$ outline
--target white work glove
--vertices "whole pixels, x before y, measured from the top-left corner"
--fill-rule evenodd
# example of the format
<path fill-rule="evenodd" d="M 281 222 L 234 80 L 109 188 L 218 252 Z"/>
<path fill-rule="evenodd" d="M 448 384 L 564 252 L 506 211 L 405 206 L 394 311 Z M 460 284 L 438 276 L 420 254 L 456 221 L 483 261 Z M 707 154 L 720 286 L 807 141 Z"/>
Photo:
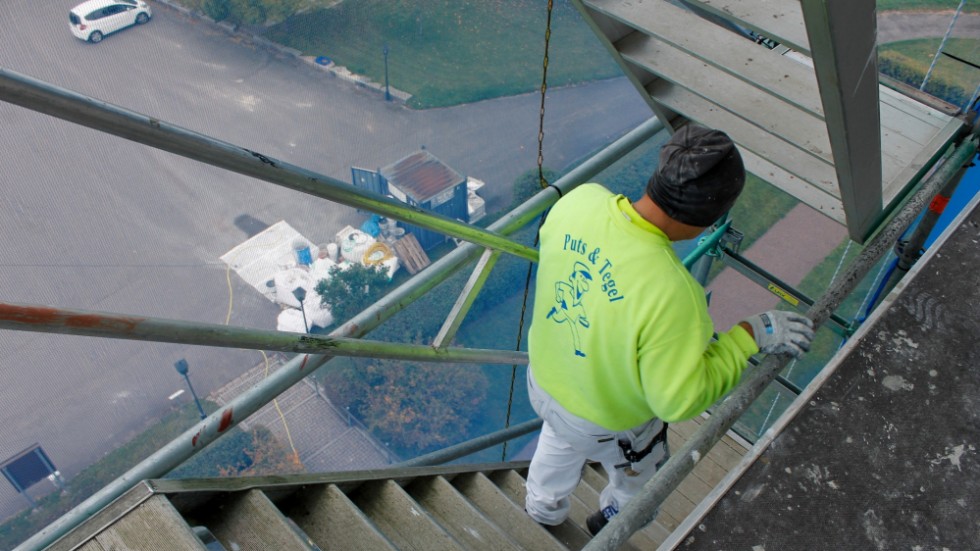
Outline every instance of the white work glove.
<path fill-rule="evenodd" d="M 789 354 L 796 358 L 802 357 L 803 353 L 809 350 L 811 341 L 814 337 L 813 324 L 810 319 L 800 313 L 777 310 L 772 310 L 749 317 L 744 321 L 751 326 L 754 338 L 761 352 L 769 354 Z"/>

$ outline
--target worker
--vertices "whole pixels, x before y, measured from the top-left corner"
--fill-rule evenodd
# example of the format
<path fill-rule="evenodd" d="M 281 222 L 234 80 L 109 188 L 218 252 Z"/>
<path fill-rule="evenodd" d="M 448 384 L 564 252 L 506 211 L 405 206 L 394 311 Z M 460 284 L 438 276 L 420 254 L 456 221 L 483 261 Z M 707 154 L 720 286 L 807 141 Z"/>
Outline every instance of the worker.
<path fill-rule="evenodd" d="M 760 352 L 803 355 L 814 335 L 812 322 L 801 314 L 774 310 L 749 317 L 715 339 L 704 291 L 673 251 L 671 242 L 695 238 L 729 210 L 744 187 L 745 172 L 740 154 L 726 133 L 690 123 L 678 129 L 660 151 L 659 166 L 648 182 L 645 194 L 634 202 L 597 184 L 583 184 L 555 203 L 540 231 L 540 249 L 532 324 L 529 331 L 528 393 L 532 407 L 544 421 L 527 479 L 526 511 L 538 524 L 558 525 L 569 516 L 569 496 L 579 482 L 586 459 L 600 462 L 608 475 L 608 484 L 600 494 L 600 509 L 587 517 L 587 527 L 594 536 L 635 494 L 669 458 L 666 423 L 695 418 L 736 385 L 749 357 Z"/>

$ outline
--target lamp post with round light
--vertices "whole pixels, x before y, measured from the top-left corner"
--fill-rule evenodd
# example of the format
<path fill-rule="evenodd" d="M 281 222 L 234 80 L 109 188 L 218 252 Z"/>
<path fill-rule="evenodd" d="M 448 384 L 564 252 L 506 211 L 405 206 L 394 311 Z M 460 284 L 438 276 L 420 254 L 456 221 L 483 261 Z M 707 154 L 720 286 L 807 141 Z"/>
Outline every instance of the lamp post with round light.
<path fill-rule="evenodd" d="M 383 49 L 384 60 L 385 70 L 385 97 L 386 101 L 391 101 L 390 89 L 389 89 L 388 66 L 388 57 L 389 49 L 387 44 L 384 44 Z"/>
<path fill-rule="evenodd" d="M 201 419 L 205 419 L 207 416 L 193 387 L 190 380 L 188 362 L 183 358 L 175 362 L 174 366 L 178 373 L 184 377 L 199 411 Z"/>

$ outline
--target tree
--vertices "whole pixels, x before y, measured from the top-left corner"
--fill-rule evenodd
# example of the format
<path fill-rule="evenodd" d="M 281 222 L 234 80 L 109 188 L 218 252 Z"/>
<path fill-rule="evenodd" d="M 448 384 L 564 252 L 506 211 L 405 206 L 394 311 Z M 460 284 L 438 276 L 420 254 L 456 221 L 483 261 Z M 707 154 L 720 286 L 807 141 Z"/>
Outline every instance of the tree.
<path fill-rule="evenodd" d="M 282 21 L 295 14 L 300 10 L 301 0 L 263 0 L 268 23 L 274 23 Z"/>
<path fill-rule="evenodd" d="M 262 0 L 230 0 L 229 11 L 229 18 L 236 20 L 243 24 L 250 25 L 260 25 L 266 22 L 266 8 Z"/>
<path fill-rule="evenodd" d="M 243 460 L 233 464 L 218 467 L 220 476 L 265 476 L 291 474 L 306 472 L 297 454 L 287 449 L 267 428 L 259 427 L 251 431 L 251 446 L 243 450 Z"/>
<path fill-rule="evenodd" d="M 230 13 L 228 0 L 203 0 L 201 7 L 202 11 L 209 17 L 215 21 L 222 21 L 229 17 Z"/>
<path fill-rule="evenodd" d="M 319 282 L 315 289 L 321 299 L 321 304 L 328 307 L 336 322 L 340 324 L 345 322 L 375 302 L 384 295 L 384 287 L 389 282 L 388 277 L 384 270 L 380 268 L 364 266 L 359 264 L 353 264 L 345 268 L 335 266 L 330 269 L 330 277 Z"/>
<path fill-rule="evenodd" d="M 486 397 L 487 379 L 479 366 L 450 364 L 418 365 L 396 360 L 375 360 L 368 363 L 360 361 L 361 367 L 351 366 L 330 372 L 326 378 L 326 385 L 333 401 L 342 407 L 347 407 L 361 418 L 368 427 L 394 446 L 413 454 L 443 447 L 468 435 L 468 430 Z"/>

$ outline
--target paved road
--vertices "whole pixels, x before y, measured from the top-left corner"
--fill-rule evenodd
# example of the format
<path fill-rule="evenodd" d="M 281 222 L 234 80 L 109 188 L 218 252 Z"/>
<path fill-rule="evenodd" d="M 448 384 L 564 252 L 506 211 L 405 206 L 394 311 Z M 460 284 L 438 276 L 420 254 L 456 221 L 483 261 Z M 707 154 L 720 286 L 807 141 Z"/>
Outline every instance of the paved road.
<path fill-rule="evenodd" d="M 878 13 L 878 43 L 882 44 L 902 40 L 939 37 L 944 36 L 955 12 L 951 10 L 947 12 L 907 12 L 891 11 Z M 980 36 L 980 13 L 962 13 L 957 20 L 951 36 L 955 37 L 975 39 Z"/>
<path fill-rule="evenodd" d="M 230 324 L 273 330 L 278 309 L 226 270 L 217 257 L 248 237 L 235 220 L 245 216 L 270 224 L 283 219 L 316 242 L 328 241 L 343 225 L 361 223 L 351 209 L 212 168 L 0 102 L 0 296 L 4 301 L 46 304 L 224 324 L 231 296 Z M 346 181 L 351 166 L 374 168 L 389 163 L 423 146 L 459 171 L 487 181 L 488 210 L 507 206 L 511 181 L 536 162 L 538 96 L 532 94 L 459 107 L 418 112 L 381 101 L 381 97 L 290 59 L 280 59 L 156 3 L 152 22 L 109 37 L 99 45 L 82 44 L 67 31 L 67 11 L 75 0 L 6 0 L 4 33 L 0 34 L 0 66 L 195 130 Z M 68 477 L 146 426 L 170 406 L 166 397 L 183 386 L 172 366 L 179 357 L 188 359 L 195 388 L 202 396 L 261 361 L 255 352 L 0 331 L 0 459 L 38 441 Z M 614 139 L 650 115 L 625 79 L 551 91 L 548 101 L 546 164 L 558 170 Z M 8 485 L 0 482 L 0 518 L 24 505 Z"/>

